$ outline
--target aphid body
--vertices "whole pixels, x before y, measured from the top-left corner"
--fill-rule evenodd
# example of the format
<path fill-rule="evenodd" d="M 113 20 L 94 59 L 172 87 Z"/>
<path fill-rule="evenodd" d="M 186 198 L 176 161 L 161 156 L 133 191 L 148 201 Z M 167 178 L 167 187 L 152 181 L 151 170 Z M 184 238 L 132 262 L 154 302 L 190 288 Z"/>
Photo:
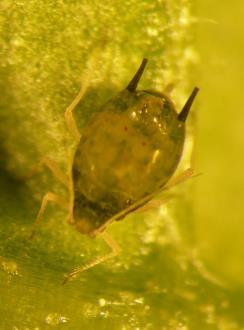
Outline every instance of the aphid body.
<path fill-rule="evenodd" d="M 103 105 L 97 113 L 93 116 L 83 132 L 75 153 L 72 171 L 74 196 L 73 209 L 74 224 L 81 233 L 91 235 L 108 221 L 112 217 L 165 185 L 174 173 L 182 154 L 185 135 L 185 127 L 184 123 L 187 115 L 186 110 L 178 116 L 173 104 L 168 96 L 157 92 L 142 90 L 137 91 L 136 86 L 146 63 L 145 59 L 134 78 L 127 88 Z"/>
<path fill-rule="evenodd" d="M 118 254 L 119 248 L 115 241 L 104 231 L 107 225 L 113 221 L 123 219 L 127 214 L 136 210 L 148 202 L 159 192 L 164 190 L 176 169 L 182 154 L 185 136 L 185 121 L 198 90 L 196 86 L 180 113 L 176 112 L 174 105 L 166 94 L 148 90 L 137 90 L 137 86 L 148 60 L 144 59 L 135 75 L 127 87 L 103 105 L 92 117 L 81 135 L 78 130 L 73 115 L 73 110 L 82 98 L 85 91 L 81 89 L 78 95 L 66 110 L 65 117 L 68 129 L 77 141 L 77 145 L 72 164 L 70 176 L 66 177 L 54 162 L 46 158 L 42 160 L 42 164 L 46 165 L 61 182 L 69 189 L 70 197 L 68 203 L 55 194 L 49 192 L 44 196 L 34 227 L 38 224 L 48 202 L 54 202 L 60 204 L 69 210 L 69 223 L 75 226 L 81 233 L 94 237 L 99 234 L 113 250 L 110 254 L 103 256 L 88 264 L 69 273 L 64 282 L 86 269 L 90 268 L 97 264 Z"/>

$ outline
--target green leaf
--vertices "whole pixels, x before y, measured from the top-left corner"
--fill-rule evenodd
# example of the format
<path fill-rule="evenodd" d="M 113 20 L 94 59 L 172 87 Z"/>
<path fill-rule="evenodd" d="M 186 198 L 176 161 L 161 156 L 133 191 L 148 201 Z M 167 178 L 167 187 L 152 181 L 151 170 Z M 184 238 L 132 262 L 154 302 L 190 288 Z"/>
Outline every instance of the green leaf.
<path fill-rule="evenodd" d="M 239 304 L 241 297 L 228 291 L 225 284 L 205 267 L 197 255 L 194 227 L 193 196 L 195 180 L 171 190 L 174 197 L 168 204 L 148 211 L 132 214 L 122 221 L 112 225 L 108 230 L 122 248 L 121 255 L 82 274 L 75 280 L 62 287 L 63 275 L 75 267 L 82 265 L 109 251 L 103 241 L 82 236 L 66 223 L 66 213 L 55 206 L 48 207 L 34 240 L 28 240 L 43 195 L 48 191 L 54 191 L 67 198 L 67 192 L 46 169 L 27 179 L 33 166 L 43 157 L 48 157 L 59 163 L 61 168 L 68 171 L 70 156 L 74 149 L 74 143 L 65 126 L 64 111 L 74 98 L 82 85 L 88 84 L 87 92 L 75 115 L 81 132 L 85 124 L 104 102 L 126 86 L 144 56 L 150 60 L 139 88 L 151 88 L 161 91 L 170 83 L 176 85 L 172 95 L 179 110 L 197 80 L 192 69 L 196 59 L 193 41 L 192 10 L 190 1 L 149 1 L 145 0 L 107 1 L 66 0 L 46 1 L 21 1 L 2 0 L 0 4 L 1 49 L 0 54 L 1 95 L 0 106 L 0 225 L 0 325 L 1 329 L 97 329 L 188 329 L 237 329 L 242 320 Z M 189 165 L 192 154 L 194 120 L 193 115 L 189 123 L 185 152 L 179 171 Z"/>

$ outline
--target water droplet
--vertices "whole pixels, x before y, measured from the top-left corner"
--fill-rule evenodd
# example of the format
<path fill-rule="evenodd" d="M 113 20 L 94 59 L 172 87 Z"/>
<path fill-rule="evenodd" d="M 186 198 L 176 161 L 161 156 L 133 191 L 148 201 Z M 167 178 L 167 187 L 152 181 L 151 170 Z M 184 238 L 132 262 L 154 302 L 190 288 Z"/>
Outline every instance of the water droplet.
<path fill-rule="evenodd" d="M 144 304 L 144 298 L 142 297 L 138 297 L 140 298 L 136 298 L 134 301 L 135 303 L 140 304 Z"/>
<path fill-rule="evenodd" d="M 66 317 L 61 315 L 62 314 L 55 313 L 51 313 L 47 315 L 45 320 L 47 324 L 52 325 L 56 325 L 66 323 L 70 320 Z"/>
<path fill-rule="evenodd" d="M 148 35 L 152 37 L 154 37 L 158 36 L 159 32 L 158 29 L 152 27 L 148 27 L 147 30 L 146 29 Z"/>
<path fill-rule="evenodd" d="M 16 262 L 8 260 L 6 260 L 2 258 L 0 259 L 3 270 L 9 275 L 14 276 L 20 276 L 19 274 L 18 267 L 16 263 Z"/>
<path fill-rule="evenodd" d="M 83 313 L 85 317 L 90 318 L 94 318 L 98 316 L 100 312 L 100 308 L 96 305 L 90 303 L 86 303 L 85 305 L 84 303 L 83 309 Z"/>
<path fill-rule="evenodd" d="M 108 318 L 109 316 L 109 311 L 101 311 L 99 314 L 100 317 L 104 318 Z"/>
<path fill-rule="evenodd" d="M 98 302 L 101 307 L 104 307 L 106 304 L 106 300 L 102 298 L 101 299 L 100 298 Z"/>

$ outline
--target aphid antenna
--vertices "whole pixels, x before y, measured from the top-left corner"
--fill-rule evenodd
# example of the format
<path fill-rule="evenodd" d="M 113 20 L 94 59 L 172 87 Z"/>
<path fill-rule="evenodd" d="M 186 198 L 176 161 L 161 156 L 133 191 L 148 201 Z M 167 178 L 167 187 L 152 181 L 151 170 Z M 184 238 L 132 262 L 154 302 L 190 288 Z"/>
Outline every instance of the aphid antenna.
<path fill-rule="evenodd" d="M 126 88 L 128 91 L 133 92 L 135 91 L 139 82 L 144 71 L 146 65 L 148 61 L 148 59 L 144 58 L 139 68 L 134 76 Z"/>
<path fill-rule="evenodd" d="M 184 122 L 185 122 L 187 118 L 193 102 L 199 90 L 199 88 L 197 87 L 195 87 L 192 92 L 185 104 L 181 111 L 178 115 L 178 120 Z"/>

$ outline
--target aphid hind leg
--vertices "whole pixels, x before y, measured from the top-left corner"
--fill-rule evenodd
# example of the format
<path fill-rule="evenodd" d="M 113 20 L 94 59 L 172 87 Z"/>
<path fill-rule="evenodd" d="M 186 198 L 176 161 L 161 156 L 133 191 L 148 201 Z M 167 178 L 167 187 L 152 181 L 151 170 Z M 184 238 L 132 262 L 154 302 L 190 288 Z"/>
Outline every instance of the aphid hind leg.
<path fill-rule="evenodd" d="M 84 95 L 87 89 L 87 87 L 85 83 L 81 88 L 78 94 L 68 107 L 66 109 L 64 114 L 67 127 L 69 131 L 76 141 L 79 142 L 81 136 L 79 131 L 75 120 L 73 114 L 73 112 L 76 107 L 80 102 Z"/>
<path fill-rule="evenodd" d="M 110 235 L 105 232 L 103 232 L 98 234 L 100 235 L 98 236 L 102 237 L 107 244 L 111 249 L 111 252 L 103 256 L 101 256 L 97 258 L 89 263 L 79 268 L 77 268 L 72 271 L 65 276 L 63 283 L 63 285 L 67 283 L 71 278 L 75 277 L 82 272 L 97 265 L 110 259 L 116 256 L 120 253 L 120 248 L 116 242 Z"/>
<path fill-rule="evenodd" d="M 42 200 L 41 206 L 39 210 L 38 214 L 35 221 L 33 225 L 33 228 L 30 237 L 31 240 L 33 238 L 36 232 L 36 229 L 39 224 L 42 217 L 47 207 L 48 203 L 52 202 L 57 204 L 68 209 L 69 209 L 68 203 L 65 200 L 65 199 L 51 192 L 49 192 L 45 194 Z"/>

